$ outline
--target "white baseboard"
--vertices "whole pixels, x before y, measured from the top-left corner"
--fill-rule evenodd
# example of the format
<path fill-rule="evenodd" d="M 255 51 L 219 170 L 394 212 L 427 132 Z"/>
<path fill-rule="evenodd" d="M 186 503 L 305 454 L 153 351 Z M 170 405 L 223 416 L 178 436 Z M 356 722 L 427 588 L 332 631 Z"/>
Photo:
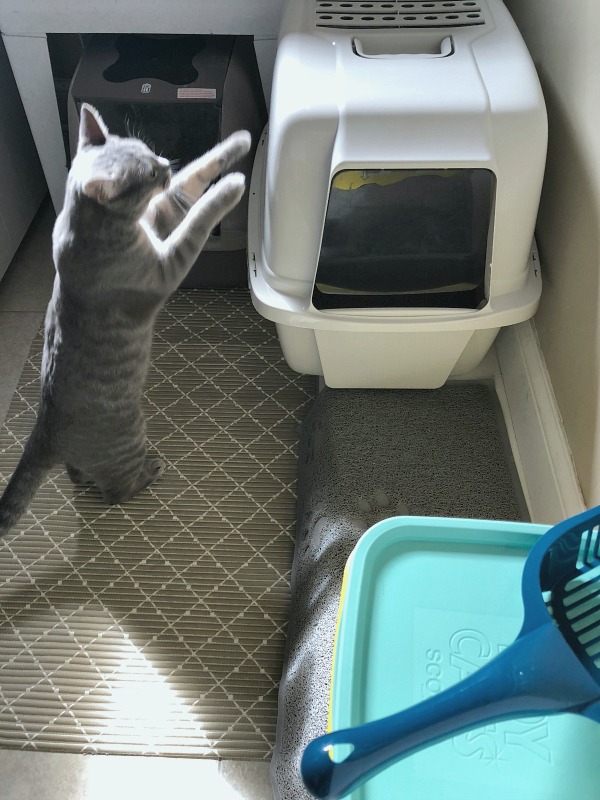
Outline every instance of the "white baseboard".
<path fill-rule="evenodd" d="M 537 523 L 554 524 L 586 509 L 579 484 L 570 449 L 534 325 L 532 320 L 501 329 L 495 345 L 509 420 L 514 434 L 513 445 L 517 450 L 515 457 L 519 464 L 522 482 L 532 521 Z"/>

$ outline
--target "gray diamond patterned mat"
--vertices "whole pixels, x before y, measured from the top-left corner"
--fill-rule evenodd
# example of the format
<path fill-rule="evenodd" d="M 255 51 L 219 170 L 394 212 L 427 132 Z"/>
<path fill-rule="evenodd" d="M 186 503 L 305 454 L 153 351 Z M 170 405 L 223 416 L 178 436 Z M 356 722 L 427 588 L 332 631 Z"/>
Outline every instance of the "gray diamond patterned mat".
<path fill-rule="evenodd" d="M 0 542 L 0 747 L 78 752 L 183 755 L 216 758 L 267 759 L 272 753 L 289 599 L 289 576 L 293 556 L 298 427 L 315 397 L 315 379 L 293 373 L 285 363 L 272 325 L 255 314 L 246 289 L 183 291 L 171 300 L 159 317 L 145 401 L 149 442 L 169 466 L 159 482 L 122 507 L 107 508 L 93 489 L 76 489 L 60 469 L 51 474 L 20 524 Z M 36 338 L 0 435 L 0 485 L 4 485 L 15 466 L 33 422 L 38 398 L 42 336 Z"/>

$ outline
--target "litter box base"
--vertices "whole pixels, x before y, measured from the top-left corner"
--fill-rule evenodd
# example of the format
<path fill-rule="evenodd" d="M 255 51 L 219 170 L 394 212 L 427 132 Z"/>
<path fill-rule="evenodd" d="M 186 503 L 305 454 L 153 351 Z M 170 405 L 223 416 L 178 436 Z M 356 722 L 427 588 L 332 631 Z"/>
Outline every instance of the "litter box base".
<path fill-rule="evenodd" d="M 438 332 L 367 332 L 343 330 L 316 330 L 275 324 L 284 356 L 291 368 L 300 373 L 322 375 L 327 386 L 334 388 L 428 389 L 441 387 L 448 378 L 466 374 L 479 365 L 491 347 L 500 329 L 494 328 L 475 331 L 469 330 L 448 331 L 442 334 Z"/>

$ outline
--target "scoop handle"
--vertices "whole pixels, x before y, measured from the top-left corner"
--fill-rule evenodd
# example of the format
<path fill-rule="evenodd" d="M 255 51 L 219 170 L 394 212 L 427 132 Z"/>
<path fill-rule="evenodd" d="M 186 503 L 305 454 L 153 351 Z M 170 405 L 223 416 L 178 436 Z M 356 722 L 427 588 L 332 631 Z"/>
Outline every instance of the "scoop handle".
<path fill-rule="evenodd" d="M 581 709 L 598 699 L 600 691 L 596 683 L 581 664 L 554 624 L 550 622 L 523 635 L 490 662 L 472 675 L 441 693 L 394 715 L 355 727 L 332 732 L 313 740 L 305 749 L 301 763 L 301 774 L 307 789 L 320 800 L 335 800 L 342 797 L 391 764 L 425 747 L 485 723 L 510 718 L 541 715 Z M 353 748 L 345 757 L 336 758 L 334 749 L 342 745 Z"/>

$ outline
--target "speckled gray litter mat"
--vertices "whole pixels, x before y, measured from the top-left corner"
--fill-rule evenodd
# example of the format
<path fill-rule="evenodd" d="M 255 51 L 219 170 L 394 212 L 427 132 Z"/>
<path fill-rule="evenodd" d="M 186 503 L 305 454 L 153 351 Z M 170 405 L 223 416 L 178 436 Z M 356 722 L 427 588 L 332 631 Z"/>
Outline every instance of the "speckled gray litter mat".
<path fill-rule="evenodd" d="M 381 519 L 400 514 L 518 520 L 527 519 L 494 390 L 486 384 L 455 383 L 438 390 L 417 391 L 361 390 L 323 390 L 303 425 L 300 449 L 298 523 L 286 660 L 280 690 L 277 742 L 271 767 L 276 800 L 307 800 L 310 796 L 300 782 L 299 763 L 305 745 L 326 730 L 332 651 L 342 578 L 346 560 L 363 531 Z"/>
<path fill-rule="evenodd" d="M 130 753 L 254 759 L 270 758 L 275 738 L 278 684 L 283 660 L 294 537 L 298 428 L 316 393 L 316 379 L 292 373 L 283 359 L 274 328 L 253 310 L 247 290 L 180 292 L 159 316 L 145 402 L 149 442 L 169 465 L 159 481 L 124 506 L 107 508 L 93 489 L 76 489 L 60 469 L 52 473 L 16 529 L 0 540 L 0 747 L 95 753 Z M 0 486 L 13 470 L 33 422 L 38 398 L 42 336 L 37 336 L 0 435 Z"/>

